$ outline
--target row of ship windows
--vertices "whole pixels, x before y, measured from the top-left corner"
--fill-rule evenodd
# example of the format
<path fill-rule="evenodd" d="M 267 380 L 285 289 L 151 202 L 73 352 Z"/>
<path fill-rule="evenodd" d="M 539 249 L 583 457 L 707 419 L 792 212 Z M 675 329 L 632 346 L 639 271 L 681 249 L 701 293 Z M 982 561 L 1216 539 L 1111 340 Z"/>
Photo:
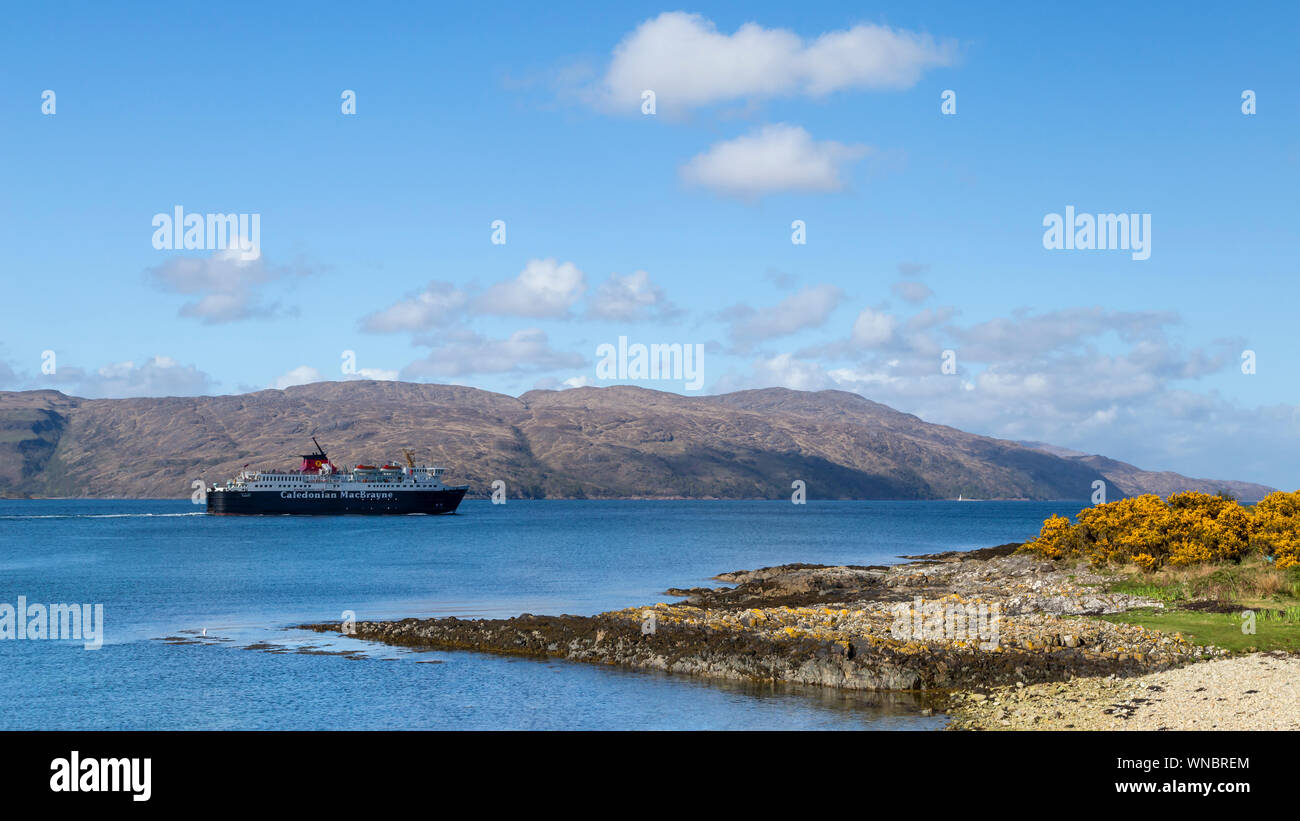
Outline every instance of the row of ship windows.
<path fill-rule="evenodd" d="M 306 489 L 310 486 L 306 484 L 286 485 L 282 484 L 278 484 L 273 487 L 290 487 Z M 258 488 L 267 488 L 274 486 L 270 484 L 261 484 L 255 483 L 249 487 Z M 378 485 L 382 483 L 374 483 Z"/>

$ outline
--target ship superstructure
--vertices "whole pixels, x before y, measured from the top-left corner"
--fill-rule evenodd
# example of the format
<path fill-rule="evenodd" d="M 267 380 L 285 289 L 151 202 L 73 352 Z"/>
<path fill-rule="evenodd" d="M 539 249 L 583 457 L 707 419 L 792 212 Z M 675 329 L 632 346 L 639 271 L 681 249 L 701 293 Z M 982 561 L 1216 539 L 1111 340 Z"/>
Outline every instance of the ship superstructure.
<path fill-rule="evenodd" d="M 359 464 L 348 470 L 341 470 L 331 462 L 313 436 L 316 453 L 301 455 L 302 463 L 298 471 L 265 471 L 244 469 L 228 482 L 206 488 L 207 512 L 215 514 L 454 514 L 469 486 L 447 486 L 441 480 L 445 468 L 416 465 L 407 451 L 405 467 L 389 463 L 377 465 Z"/>

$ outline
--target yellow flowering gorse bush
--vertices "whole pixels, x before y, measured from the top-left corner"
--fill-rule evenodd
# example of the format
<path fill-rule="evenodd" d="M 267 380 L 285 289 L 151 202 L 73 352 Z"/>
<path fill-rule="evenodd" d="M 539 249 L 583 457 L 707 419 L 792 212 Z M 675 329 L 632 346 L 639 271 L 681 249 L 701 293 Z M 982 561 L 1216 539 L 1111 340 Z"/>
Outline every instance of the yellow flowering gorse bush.
<path fill-rule="evenodd" d="M 1300 491 L 1289 493 L 1272 493 L 1256 505 L 1253 511 L 1254 541 L 1265 554 L 1273 556 L 1277 567 L 1284 568 L 1300 565 Z"/>
<path fill-rule="evenodd" d="M 1237 561 L 1250 554 L 1272 557 L 1279 569 L 1300 564 L 1300 491 L 1292 493 L 1274 492 L 1252 508 L 1246 508 L 1230 497 L 1193 492 L 1173 494 L 1165 500 L 1149 494 L 1091 507 L 1080 512 L 1074 525 L 1066 517 L 1052 516 L 1044 522 L 1039 536 L 1021 549 L 1049 559 L 1084 557 L 1094 565 L 1133 563 L 1147 570 L 1209 562 Z"/>

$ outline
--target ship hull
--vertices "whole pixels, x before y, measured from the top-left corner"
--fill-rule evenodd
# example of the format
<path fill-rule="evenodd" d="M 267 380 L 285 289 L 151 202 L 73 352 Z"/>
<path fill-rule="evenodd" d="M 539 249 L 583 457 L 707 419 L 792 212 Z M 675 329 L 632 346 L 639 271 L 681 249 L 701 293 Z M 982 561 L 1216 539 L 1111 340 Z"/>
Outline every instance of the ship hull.
<path fill-rule="evenodd" d="M 231 491 L 209 492 L 206 499 L 207 513 L 215 515 L 334 515 L 352 514 L 369 515 L 450 514 L 455 512 L 467 491 L 468 487 L 455 487 L 434 490 L 300 491 Z"/>

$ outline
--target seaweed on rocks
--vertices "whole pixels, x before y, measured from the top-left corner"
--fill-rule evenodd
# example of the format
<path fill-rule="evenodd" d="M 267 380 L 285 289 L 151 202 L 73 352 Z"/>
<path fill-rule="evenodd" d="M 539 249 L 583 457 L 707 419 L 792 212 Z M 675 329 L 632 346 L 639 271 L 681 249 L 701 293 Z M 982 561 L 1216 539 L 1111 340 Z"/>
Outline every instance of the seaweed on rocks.
<path fill-rule="evenodd" d="M 925 691 L 976 690 L 1001 684 L 1064 681 L 1076 676 L 1132 676 L 1179 666 L 1214 652 L 1180 638 L 1085 616 L 1161 605 L 1129 594 L 1100 592 L 1101 575 L 1006 551 L 1010 546 L 889 566 L 831 566 L 795 564 L 726 573 L 715 578 L 732 586 L 669 591 L 685 595 L 685 601 L 627 608 L 590 616 L 525 614 L 507 619 L 437 618 L 355 623 L 351 637 L 407 647 L 473 651 L 553 658 L 722 679 L 794 683 L 866 691 Z M 998 614 L 998 631 L 995 642 L 972 641 L 968 635 L 900 633 L 900 617 L 922 601 L 960 608 L 979 606 Z M 338 630 L 337 624 L 304 625 L 322 632 Z"/>

